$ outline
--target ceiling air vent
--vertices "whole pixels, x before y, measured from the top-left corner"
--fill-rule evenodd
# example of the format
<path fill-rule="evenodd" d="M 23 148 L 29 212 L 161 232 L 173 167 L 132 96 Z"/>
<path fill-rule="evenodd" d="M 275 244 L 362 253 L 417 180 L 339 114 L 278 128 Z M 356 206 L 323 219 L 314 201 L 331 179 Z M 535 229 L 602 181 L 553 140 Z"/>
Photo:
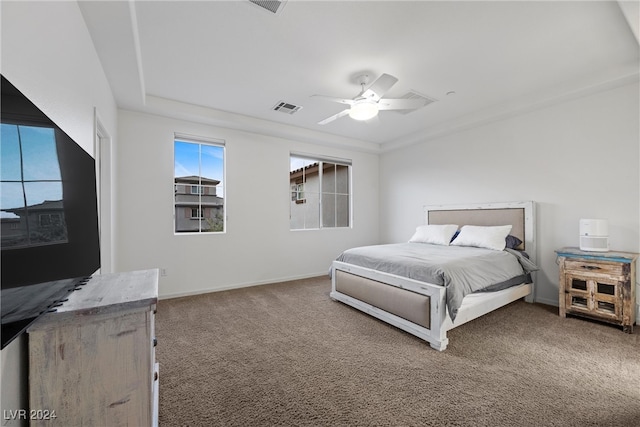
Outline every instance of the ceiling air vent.
<path fill-rule="evenodd" d="M 422 99 L 425 103 L 423 107 L 419 107 L 422 108 L 430 104 L 437 101 L 437 99 L 423 95 L 415 91 L 410 91 L 404 95 L 399 97 L 401 99 Z M 401 114 L 407 114 L 417 110 L 415 109 L 409 109 L 405 110 L 393 110 Z"/>
<path fill-rule="evenodd" d="M 302 109 L 302 106 L 298 106 L 293 104 L 282 101 L 279 101 L 273 108 L 274 111 L 278 111 L 289 114 L 293 114 Z"/>
<path fill-rule="evenodd" d="M 282 10 L 286 4 L 287 0 L 248 0 L 253 4 L 257 6 L 274 14 L 279 14 Z"/>

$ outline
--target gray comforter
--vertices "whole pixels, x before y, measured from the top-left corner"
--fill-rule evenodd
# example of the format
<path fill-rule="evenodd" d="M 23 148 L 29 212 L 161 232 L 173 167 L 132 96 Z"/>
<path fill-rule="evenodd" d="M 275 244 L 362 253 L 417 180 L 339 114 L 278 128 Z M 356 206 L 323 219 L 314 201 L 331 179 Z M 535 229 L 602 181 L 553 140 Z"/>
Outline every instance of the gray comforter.
<path fill-rule="evenodd" d="M 471 247 L 433 245 L 422 243 L 402 243 L 360 247 L 346 250 L 336 260 L 433 284 L 445 286 L 446 290 L 446 301 L 451 319 L 454 320 L 465 295 L 487 289 L 497 290 L 502 284 L 508 284 L 516 279 L 517 284 L 522 283 L 529 272 L 539 269 L 520 252 L 509 249 L 502 251 Z"/>

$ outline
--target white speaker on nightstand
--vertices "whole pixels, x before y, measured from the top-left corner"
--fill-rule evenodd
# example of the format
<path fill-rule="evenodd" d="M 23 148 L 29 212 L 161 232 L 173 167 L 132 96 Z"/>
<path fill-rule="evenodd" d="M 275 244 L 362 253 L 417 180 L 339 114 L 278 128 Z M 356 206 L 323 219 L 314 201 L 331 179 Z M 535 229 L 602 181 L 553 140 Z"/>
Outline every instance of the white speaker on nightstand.
<path fill-rule="evenodd" d="M 603 252 L 609 251 L 609 244 L 608 221 L 605 219 L 580 219 L 580 250 L 586 251 Z"/>

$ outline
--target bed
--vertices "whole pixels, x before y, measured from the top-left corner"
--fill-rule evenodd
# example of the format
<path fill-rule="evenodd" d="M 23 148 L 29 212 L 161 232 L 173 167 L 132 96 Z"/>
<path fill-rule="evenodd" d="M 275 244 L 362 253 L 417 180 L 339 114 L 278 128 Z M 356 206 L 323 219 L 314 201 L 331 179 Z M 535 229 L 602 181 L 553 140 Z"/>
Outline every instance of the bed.
<path fill-rule="evenodd" d="M 444 351 L 448 344 L 447 331 L 521 298 L 528 302 L 535 301 L 535 269 L 536 255 L 535 232 L 535 203 L 531 201 L 483 204 L 425 206 L 425 225 L 439 225 L 454 224 L 460 227 L 467 226 L 495 227 L 511 225 L 509 235 L 514 236 L 517 246 L 503 251 L 476 248 L 441 246 L 436 254 L 413 253 L 419 245 L 430 251 L 437 245 L 418 243 L 408 243 L 355 248 L 346 251 L 333 261 L 331 268 L 332 289 L 330 295 L 332 299 L 353 307 L 427 341 L 433 349 Z M 488 255 L 504 258 L 506 263 L 514 264 L 505 258 L 512 257 L 522 268 L 523 277 L 504 282 L 507 286 L 481 286 L 474 282 L 484 282 L 492 279 L 478 278 L 469 279 L 462 291 L 453 289 L 448 282 L 447 275 L 439 266 L 434 278 L 443 277 L 445 284 L 416 273 L 414 269 L 391 262 L 394 258 L 388 250 L 397 250 L 402 252 L 398 259 L 432 257 L 439 258 L 441 253 L 462 250 L 473 254 L 479 261 L 472 262 L 496 263 L 493 258 L 485 258 L 485 252 L 495 252 Z M 453 277 L 467 276 L 462 270 L 459 276 L 456 269 Z M 481 268 L 487 271 L 496 269 L 492 264 L 491 268 Z M 362 261 L 352 255 L 359 253 Z M 514 267 L 510 266 L 504 268 L 511 271 Z M 473 264 L 466 261 L 457 264 Z M 507 272 L 497 272 L 499 276 Z M 526 257 L 520 256 L 525 251 Z"/>

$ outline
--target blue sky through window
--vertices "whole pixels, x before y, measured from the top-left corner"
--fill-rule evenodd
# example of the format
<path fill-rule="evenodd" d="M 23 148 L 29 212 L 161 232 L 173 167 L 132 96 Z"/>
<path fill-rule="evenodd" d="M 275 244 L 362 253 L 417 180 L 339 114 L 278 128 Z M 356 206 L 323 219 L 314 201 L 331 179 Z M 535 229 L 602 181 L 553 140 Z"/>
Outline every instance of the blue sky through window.
<path fill-rule="evenodd" d="M 55 129 L 48 127 L 30 126 L 2 123 L 0 129 L 0 156 L 1 160 L 0 173 L 1 186 L 0 197 L 0 210 L 25 207 L 25 197 L 27 205 L 40 204 L 46 200 L 55 201 L 63 199 L 63 193 L 60 168 L 56 148 Z M 1 212 L 2 218 L 11 218 L 17 216 L 7 212 Z"/>
<path fill-rule="evenodd" d="M 175 140 L 174 147 L 175 158 L 174 163 L 174 177 L 193 176 L 199 176 L 220 181 L 217 190 L 218 196 L 223 197 L 224 163 L 224 147 L 221 146 Z"/>

